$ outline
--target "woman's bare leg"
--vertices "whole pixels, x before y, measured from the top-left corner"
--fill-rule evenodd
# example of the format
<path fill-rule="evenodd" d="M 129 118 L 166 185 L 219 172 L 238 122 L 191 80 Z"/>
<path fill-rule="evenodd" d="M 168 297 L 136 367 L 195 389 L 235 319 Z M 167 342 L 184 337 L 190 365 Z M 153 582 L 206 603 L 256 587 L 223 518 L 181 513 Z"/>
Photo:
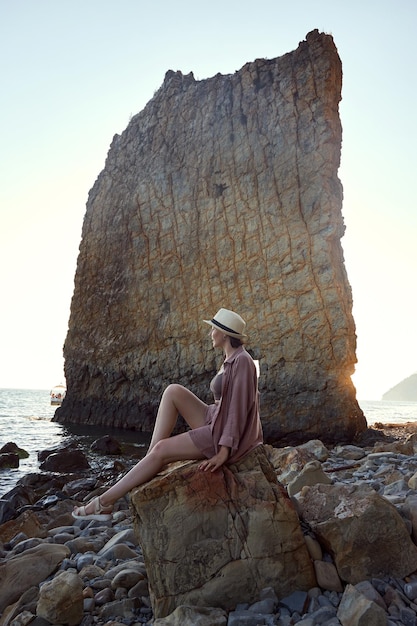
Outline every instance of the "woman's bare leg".
<path fill-rule="evenodd" d="M 179 414 L 185 419 L 189 426 L 193 429 L 204 425 L 207 405 L 196 396 L 192 392 L 181 385 L 177 384 L 171 384 L 165 390 L 162 396 L 156 419 L 153 433 L 149 448 L 148 453 L 152 450 L 156 443 L 170 436 L 174 428 Z"/>
<path fill-rule="evenodd" d="M 182 415 L 192 429 L 197 428 L 204 425 L 207 405 L 190 391 L 181 385 L 174 384 L 167 387 L 161 400 L 150 445 L 146 456 L 142 459 L 122 478 L 100 496 L 100 502 L 103 507 L 111 507 L 117 500 L 125 495 L 133 488 L 151 479 L 168 463 L 181 460 L 198 460 L 206 458 L 193 443 L 187 432 L 172 437 L 170 436 L 177 420 L 178 414 Z M 94 507 L 86 505 L 87 513 L 92 513 Z"/>
<path fill-rule="evenodd" d="M 125 495 L 135 487 L 140 485 L 146 482 L 152 478 L 167 464 L 174 461 L 183 460 L 197 460 L 205 458 L 192 441 L 188 433 L 184 433 L 162 440 L 156 443 L 151 451 L 142 459 L 124 476 L 100 496 L 100 502 L 103 507 L 110 507 L 119 499 Z M 85 509 L 89 510 L 88 504 Z"/>

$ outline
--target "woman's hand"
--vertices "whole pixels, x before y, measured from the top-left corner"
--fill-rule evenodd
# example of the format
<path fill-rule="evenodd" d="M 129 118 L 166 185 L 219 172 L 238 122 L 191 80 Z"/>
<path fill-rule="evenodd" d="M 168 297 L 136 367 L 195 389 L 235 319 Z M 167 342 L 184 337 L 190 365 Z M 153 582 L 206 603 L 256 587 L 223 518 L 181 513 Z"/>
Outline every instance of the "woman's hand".
<path fill-rule="evenodd" d="M 199 469 L 206 471 L 211 470 L 209 471 L 214 472 L 218 469 L 228 460 L 230 452 L 230 448 L 225 446 L 221 446 L 219 452 L 211 458 L 204 461 L 199 465 Z"/>

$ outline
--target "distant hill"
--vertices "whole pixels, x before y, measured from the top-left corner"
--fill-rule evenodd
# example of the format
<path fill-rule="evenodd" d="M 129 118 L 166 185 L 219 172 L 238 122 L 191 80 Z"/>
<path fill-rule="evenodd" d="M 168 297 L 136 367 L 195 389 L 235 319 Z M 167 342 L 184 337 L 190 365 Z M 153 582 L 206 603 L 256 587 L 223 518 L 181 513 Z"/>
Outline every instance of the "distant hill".
<path fill-rule="evenodd" d="M 408 401 L 417 402 L 417 373 L 416 373 L 405 379 L 389 390 L 382 396 L 382 400 L 395 401 Z"/>

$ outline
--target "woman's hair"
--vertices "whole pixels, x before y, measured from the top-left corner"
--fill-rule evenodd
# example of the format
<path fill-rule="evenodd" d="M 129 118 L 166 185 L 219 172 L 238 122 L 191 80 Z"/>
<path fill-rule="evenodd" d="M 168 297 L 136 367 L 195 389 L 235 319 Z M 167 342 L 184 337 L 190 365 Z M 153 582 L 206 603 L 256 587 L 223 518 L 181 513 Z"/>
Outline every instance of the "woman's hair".
<path fill-rule="evenodd" d="M 236 337 L 229 336 L 231 345 L 233 348 L 237 348 L 244 344 L 243 343 L 241 339 Z"/>

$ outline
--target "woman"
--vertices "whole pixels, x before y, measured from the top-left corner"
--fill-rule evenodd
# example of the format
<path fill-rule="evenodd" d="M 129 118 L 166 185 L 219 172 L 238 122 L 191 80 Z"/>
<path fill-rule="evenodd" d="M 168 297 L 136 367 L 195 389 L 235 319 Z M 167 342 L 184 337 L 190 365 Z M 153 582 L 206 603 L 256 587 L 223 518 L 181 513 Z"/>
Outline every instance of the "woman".
<path fill-rule="evenodd" d="M 121 479 L 101 495 L 90 501 L 86 506 L 76 507 L 73 513 L 74 518 L 103 520 L 110 519 L 114 503 L 134 488 L 155 477 L 166 464 L 182 460 L 203 460 L 199 466 L 201 470 L 214 472 L 227 462 L 232 464 L 263 442 L 259 411 L 259 401 L 256 366 L 243 345 L 246 322 L 236 313 L 221 307 L 212 320 L 203 320 L 212 327 L 211 336 L 213 347 L 223 350 L 225 359 L 219 371 L 212 381 L 210 387 L 214 396 L 214 404 L 207 405 L 186 388 L 178 384 L 170 384 L 163 393 L 156 419 L 153 434 L 147 454 Z M 170 437 L 180 413 L 191 429 L 186 432 Z"/>

